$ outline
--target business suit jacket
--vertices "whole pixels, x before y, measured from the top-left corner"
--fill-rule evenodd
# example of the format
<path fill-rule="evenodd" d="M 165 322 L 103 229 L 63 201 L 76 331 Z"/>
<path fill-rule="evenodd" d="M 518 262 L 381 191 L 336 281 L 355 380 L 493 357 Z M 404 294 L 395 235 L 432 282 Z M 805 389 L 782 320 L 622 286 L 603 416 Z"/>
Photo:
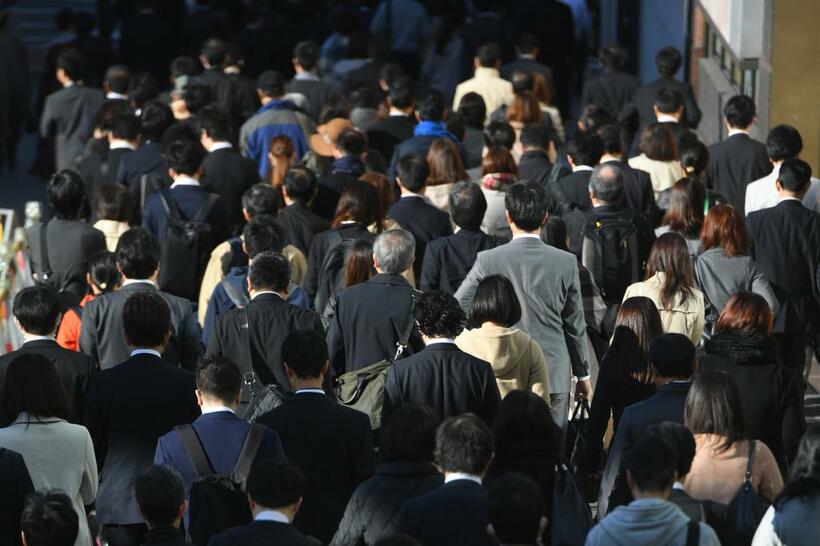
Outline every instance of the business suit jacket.
<path fill-rule="evenodd" d="M 500 405 L 500 395 L 491 365 L 459 349 L 453 342 L 430 344 L 422 351 L 394 363 L 388 371 L 384 393 L 383 422 L 387 421 L 394 410 L 406 402 L 432 407 L 442 420 L 466 413 L 473 413 L 490 425 L 493 421 Z"/>
<path fill-rule="evenodd" d="M 237 235 L 245 221 L 243 216 L 241 199 L 244 192 L 260 180 L 255 162 L 242 156 L 238 151 L 232 148 L 222 148 L 209 153 L 203 161 L 203 173 L 201 181 L 202 188 L 206 191 L 220 196 L 227 210 L 227 215 L 231 234 Z"/>
<path fill-rule="evenodd" d="M 324 543 L 330 542 L 340 522 L 349 499 L 357 485 L 371 474 L 373 467 L 373 454 L 370 421 L 366 414 L 337 404 L 326 395 L 310 392 L 301 392 L 294 395 L 281 406 L 259 417 L 257 422 L 265 425 L 277 432 L 285 448 L 290 462 L 302 470 L 307 479 L 307 485 L 302 506 L 292 523 L 303 533 L 316 537 Z"/>
<path fill-rule="evenodd" d="M 392 158 L 395 147 L 402 142 L 413 137 L 413 131 L 416 124 L 415 118 L 403 115 L 391 115 L 369 128 L 367 132 L 369 147 L 380 152 L 385 159 Z"/>
<path fill-rule="evenodd" d="M 310 301 L 313 302 L 319 285 L 322 266 L 327 253 L 341 239 L 357 239 L 368 238 L 372 240 L 374 236 L 368 231 L 367 227 L 356 222 L 349 224 L 343 224 L 336 228 L 330 229 L 317 234 L 313 238 L 307 260 L 308 268 L 303 285 Z"/>
<path fill-rule="evenodd" d="M 308 255 L 314 235 L 330 229 L 330 222 L 324 218 L 316 214 L 303 204 L 295 201 L 294 203 L 280 210 L 277 218 L 285 231 L 287 241 L 301 250 L 303 254 Z"/>
<path fill-rule="evenodd" d="M 745 216 L 745 200 L 746 186 L 751 182 L 759 179 L 771 172 L 772 167 L 764 144 L 753 139 L 747 133 L 736 133 L 725 140 L 709 146 L 709 160 L 705 174 L 706 185 L 723 195 L 741 214 Z"/>
<path fill-rule="evenodd" d="M 29 258 L 32 271 L 40 274 L 43 268 L 40 230 L 46 225 L 48 257 L 51 273 L 49 283 L 57 289 L 66 292 L 67 303 L 77 304 L 87 291 L 86 276 L 88 269 L 88 258 L 95 253 L 106 250 L 105 236 L 101 231 L 82 221 L 53 218 L 46 224 L 42 224 L 26 229 L 29 249 Z"/>
<path fill-rule="evenodd" d="M 750 243 L 750 254 L 763 274 L 770 282 L 780 304 L 780 309 L 775 318 L 773 331 L 777 333 L 800 333 L 809 331 L 813 323 L 817 320 L 820 303 L 820 215 L 806 208 L 798 200 L 786 200 L 773 207 L 753 212 L 746 216 Z"/>
<path fill-rule="evenodd" d="M 233 528 L 212 537 L 208 546 L 267 546 L 271 545 L 292 546 L 321 546 L 322 542 L 308 536 L 303 535 L 294 525 L 279 522 L 267 521 L 255 521 L 246 525 Z"/>
<path fill-rule="evenodd" d="M 185 219 L 193 219 L 204 204 L 210 193 L 202 187 L 183 185 L 170 188 L 171 198 L 175 201 Z M 142 219 L 142 226 L 152 232 L 157 239 L 162 241 L 165 235 L 166 213 L 159 194 L 153 193 L 147 198 Z M 220 242 L 230 237 L 231 232 L 227 204 L 225 198 L 219 198 L 213 206 L 207 218 L 207 222 L 211 227 L 211 240 L 214 247 Z"/>
<path fill-rule="evenodd" d="M 281 354 L 282 345 L 290 333 L 302 330 L 313 330 L 322 336 L 323 330 L 318 314 L 288 303 L 277 294 L 267 293 L 258 295 L 247 305 L 251 352 L 251 362 L 247 361 L 246 342 L 241 332 L 239 322 L 240 309 L 234 309 L 218 316 L 212 333 L 208 336 L 207 356 L 225 356 L 233 359 L 244 373 L 254 371 L 261 382 L 267 385 L 276 383 L 287 390 L 290 386 L 283 366 Z M 249 399 L 243 386 L 243 402 Z"/>
<path fill-rule="evenodd" d="M 624 455 L 638 440 L 642 432 L 651 425 L 665 421 L 670 421 L 683 424 L 684 405 L 690 388 L 690 382 L 672 382 L 660 386 L 654 395 L 647 399 L 627 407 L 621 417 L 611 445 L 604 472 L 602 476 L 598 501 L 598 520 L 602 519 L 606 513 L 615 506 L 610 507 L 610 495 L 613 491 L 616 480 L 621 474 L 621 466 Z"/>
<path fill-rule="evenodd" d="M 175 426 L 192 422 L 200 413 L 194 394 L 195 382 L 191 372 L 177 368 L 151 354 L 139 354 L 97 375 L 88 392 L 86 408 L 86 424 L 93 440 L 100 476 L 100 484 L 97 499 L 97 521 L 102 524 L 136 524 L 142 521 L 134 493 L 134 484 L 138 474 L 153 462 L 157 440 Z"/>
<path fill-rule="evenodd" d="M 684 112 L 681 121 L 685 126 L 696 128 L 702 116 L 702 113 L 696 102 L 691 86 L 688 82 L 682 82 L 673 78 L 661 77 L 650 83 L 639 87 L 633 97 L 633 102 L 639 116 L 640 126 L 644 127 L 656 121 L 656 117 L 654 113 L 654 102 L 657 92 L 664 88 L 672 88 L 680 91 L 683 97 Z"/>
<path fill-rule="evenodd" d="M 555 181 L 554 183 L 565 200 L 565 203 L 571 211 L 578 209 L 585 210 L 591 208 L 592 204 L 589 195 L 589 181 L 593 171 L 589 170 L 577 170 L 568 175 Z"/>
<path fill-rule="evenodd" d="M 231 412 L 220 411 L 201 415 L 192 424 L 215 474 L 222 475 L 232 474 L 251 426 Z M 179 435 L 174 429 L 158 439 L 154 455 L 154 464 L 169 466 L 176 469 L 182 476 L 187 498 L 191 487 L 197 476 L 189 457 L 183 446 Z M 278 434 L 266 428 L 265 433 L 253 463 L 273 459 L 286 459 Z"/>
<path fill-rule="evenodd" d="M 623 175 L 624 183 L 624 204 L 630 209 L 637 213 L 641 214 L 646 222 L 653 226 L 658 225 L 660 213 L 656 203 L 650 177 L 648 173 L 632 167 L 625 161 L 619 161 L 614 160 L 602 162 L 601 165 L 609 164 L 618 167 Z"/>
<path fill-rule="evenodd" d="M 426 247 L 419 285 L 420 289 L 425 291 L 442 290 L 452 294 L 456 291 L 473 265 L 479 252 L 496 247 L 508 241 L 500 237 L 492 236 L 486 234 L 480 230 L 464 229 L 459 229 L 455 234 L 433 240 Z"/>
<path fill-rule="evenodd" d="M 404 196 L 391 206 L 388 212 L 388 216 L 397 222 L 406 230 L 412 234 L 416 242 L 415 251 L 415 259 L 413 267 L 415 278 L 420 278 L 427 244 L 432 241 L 452 234 L 452 227 L 448 214 L 428 203 L 420 196 Z"/>
<path fill-rule="evenodd" d="M 314 213 L 330 222 L 335 216 L 335 212 L 343 189 L 346 184 L 355 182 L 359 177 L 351 173 L 339 172 L 332 172 L 320 178 L 317 183 L 316 194 L 310 208 Z"/>
<path fill-rule="evenodd" d="M 166 361 L 193 371 L 197 366 L 202 352 L 201 333 L 190 303 L 185 299 L 158 290 L 153 284 L 146 282 L 128 283 L 119 290 L 99 296 L 86 304 L 83 313 L 79 344 L 81 352 L 91 356 L 93 362 L 102 369 L 110 368 L 129 358 L 130 351 L 126 345 L 123 333 L 122 315 L 125 302 L 129 296 L 138 291 L 155 290 L 168 303 L 171 313 L 171 322 L 172 334 L 171 341 L 163 356 Z"/>
<path fill-rule="evenodd" d="M 526 181 L 540 182 L 541 184 L 546 185 L 548 181 L 553 165 L 546 153 L 539 150 L 531 150 L 523 153 L 518 163 L 519 173 L 519 180 Z"/>
<path fill-rule="evenodd" d="M 323 108 L 328 99 L 333 96 L 333 90 L 330 84 L 318 78 L 314 79 L 302 79 L 294 78 L 287 83 L 286 88 L 288 93 L 297 93 L 303 95 L 308 101 L 308 105 L 307 112 L 313 120 L 318 122 Z"/>
<path fill-rule="evenodd" d="M 571 374 L 581 377 L 588 375 L 588 352 L 586 331 L 577 260 L 574 255 L 549 246 L 536 237 L 519 237 L 504 245 L 479 253 L 475 263 L 455 295 L 463 309 L 468 310 L 480 281 L 489 275 L 500 274 L 510 278 L 522 307 L 522 319 L 515 327 L 521 329 L 536 341 L 542 349 L 548 366 L 549 384 L 553 393 L 570 393 Z"/>
<path fill-rule="evenodd" d="M 92 376 L 93 370 L 91 358 L 84 354 L 62 348 L 53 340 L 35 340 L 24 343 L 18 350 L 0 356 L 0 392 L 1 392 L 7 370 L 12 361 L 23 355 L 34 354 L 46 357 L 53 363 L 62 383 L 66 390 L 71 406 L 71 423 L 81 423 L 85 397 Z"/>
<path fill-rule="evenodd" d="M 337 375 L 363 368 L 394 356 L 401 333 L 407 322 L 411 307 L 411 296 L 413 289 L 401 275 L 377 274 L 367 281 L 339 291 L 336 310 L 327 332 L 327 342 L 332 370 Z M 413 354 L 423 347 L 415 327 L 405 354 Z"/>
<path fill-rule="evenodd" d="M 607 110 L 613 118 L 617 118 L 625 105 L 629 103 L 640 84 L 639 80 L 636 76 L 617 70 L 605 69 L 600 76 L 586 80 L 583 86 L 581 104 L 583 108 L 591 104 L 600 106 Z"/>
<path fill-rule="evenodd" d="M 489 523 L 488 502 L 485 490 L 480 484 L 464 479 L 454 480 L 427 494 L 408 501 L 397 517 L 397 531 L 411 535 L 426 546 L 487 546 L 496 544 L 496 540 L 488 534 L 487 527 Z"/>
<path fill-rule="evenodd" d="M 0 498 L 0 544 L 15 546 L 21 545 L 20 521 L 26 496 L 35 491 L 29 473 L 22 456 L 18 453 L 4 448 L 0 448 L 0 488 L 4 493 Z"/>
<path fill-rule="evenodd" d="M 40 122 L 40 133 L 42 137 L 56 136 L 56 170 L 60 170 L 71 167 L 75 157 L 82 153 L 86 140 L 92 137 L 94 118 L 105 100 L 101 90 L 87 87 L 81 84 L 77 83 L 68 87 L 64 87 L 48 96 L 45 101 Z"/>
<path fill-rule="evenodd" d="M 112 184 L 116 183 L 116 176 L 118 172 L 119 166 L 123 159 L 136 152 L 130 148 L 124 147 L 120 148 L 109 149 L 105 157 L 104 163 L 96 174 L 93 185 L 94 193 L 89 195 L 89 199 L 94 203 L 96 196 L 96 192 L 99 187 L 106 184 Z"/>

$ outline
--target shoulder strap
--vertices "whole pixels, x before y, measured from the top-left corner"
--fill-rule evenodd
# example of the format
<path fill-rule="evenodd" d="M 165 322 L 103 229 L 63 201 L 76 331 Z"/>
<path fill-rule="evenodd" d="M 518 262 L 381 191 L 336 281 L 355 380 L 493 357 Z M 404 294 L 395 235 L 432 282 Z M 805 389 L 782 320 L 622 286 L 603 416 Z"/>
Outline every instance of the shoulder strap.
<path fill-rule="evenodd" d="M 753 468 L 755 453 L 755 440 L 749 439 L 749 449 L 747 465 L 744 482 L 751 483 L 752 472 Z"/>
<path fill-rule="evenodd" d="M 178 222 L 182 221 L 182 215 L 176 203 L 171 195 L 165 190 L 159 190 L 157 193 L 168 218 Z"/>
<path fill-rule="evenodd" d="M 251 424 L 249 431 L 241 450 L 240 454 L 233 472 L 233 477 L 235 481 L 240 483 L 244 486 L 252 466 L 254 460 L 261 444 L 265 431 L 263 426 L 258 424 Z"/>
<path fill-rule="evenodd" d="M 175 429 L 180 437 L 181 443 L 198 477 L 203 477 L 211 475 L 214 471 L 200 440 L 195 430 L 191 424 L 176 426 Z"/>
<path fill-rule="evenodd" d="M 196 214 L 192 220 L 194 222 L 202 223 L 206 221 L 213 207 L 219 198 L 219 196 L 215 194 L 209 193 L 205 201 Z"/>
<path fill-rule="evenodd" d="M 397 344 L 397 349 L 393 359 L 394 361 L 399 359 L 406 348 L 415 323 L 416 298 L 422 293 L 414 289 L 412 290 L 411 297 L 411 303 L 410 310 L 399 340 Z"/>
<path fill-rule="evenodd" d="M 140 199 L 140 211 L 143 211 L 145 207 L 145 203 L 147 195 L 148 174 L 146 173 L 141 175 L 139 179 Z"/>
<path fill-rule="evenodd" d="M 687 526 L 686 546 L 698 546 L 700 542 L 700 525 L 698 521 L 690 520 Z"/>
<path fill-rule="evenodd" d="M 52 272 L 50 266 L 47 238 L 48 227 L 48 223 L 41 223 L 39 228 L 40 252 L 40 272 L 42 281 L 46 281 L 50 277 Z"/>
<path fill-rule="evenodd" d="M 226 278 L 221 281 L 222 286 L 228 296 L 234 305 L 238 308 L 248 305 L 249 299 L 243 292 L 238 289 Z"/>

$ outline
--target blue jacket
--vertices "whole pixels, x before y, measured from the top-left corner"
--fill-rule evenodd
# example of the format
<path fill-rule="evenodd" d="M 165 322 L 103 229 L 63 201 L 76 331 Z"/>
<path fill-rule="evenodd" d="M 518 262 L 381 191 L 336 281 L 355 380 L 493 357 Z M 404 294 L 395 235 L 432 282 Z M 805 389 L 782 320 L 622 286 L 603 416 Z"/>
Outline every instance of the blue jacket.
<path fill-rule="evenodd" d="M 207 346 L 209 336 L 211 335 L 214 323 L 218 315 L 222 314 L 236 307 L 221 282 L 215 288 L 208 301 L 203 330 L 203 343 Z M 234 266 L 229 271 L 225 280 L 246 296 L 250 297 L 247 290 L 247 284 L 248 266 Z M 303 288 L 295 285 L 289 292 L 287 302 L 302 308 L 309 309 L 309 300 Z"/>
<path fill-rule="evenodd" d="M 288 100 L 271 100 L 268 104 L 262 107 L 241 126 L 239 142 L 243 155 L 256 161 L 258 165 L 260 176 L 264 177 L 268 176 L 270 167 L 268 157 L 269 146 L 272 139 L 277 136 L 283 135 L 288 137 L 292 141 L 297 161 L 309 150 L 308 137 L 315 132 L 315 127 L 311 119 Z"/>

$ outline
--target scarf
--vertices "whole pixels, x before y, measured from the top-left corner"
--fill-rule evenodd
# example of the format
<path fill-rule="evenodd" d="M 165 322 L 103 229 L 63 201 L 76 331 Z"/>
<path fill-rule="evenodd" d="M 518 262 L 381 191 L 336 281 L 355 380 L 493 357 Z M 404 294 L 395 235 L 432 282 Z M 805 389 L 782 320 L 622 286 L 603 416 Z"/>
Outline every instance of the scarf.
<path fill-rule="evenodd" d="M 776 364 L 777 356 L 773 341 L 766 335 L 757 331 L 739 331 L 724 331 L 714 335 L 705 345 L 706 354 L 727 358 L 738 364 Z"/>
<path fill-rule="evenodd" d="M 454 135 L 446 129 L 446 124 L 442 121 L 421 121 L 414 127 L 414 136 L 430 136 L 447 138 L 457 143 L 460 141 Z"/>
<path fill-rule="evenodd" d="M 515 175 L 508 173 L 494 173 L 485 175 L 482 179 L 482 187 L 485 189 L 500 191 L 505 191 L 517 182 Z"/>
<path fill-rule="evenodd" d="M 358 158 L 350 156 L 343 156 L 343 157 L 336 159 L 333 163 L 331 170 L 332 173 L 348 174 L 357 178 L 364 174 L 366 170 L 364 163 Z"/>

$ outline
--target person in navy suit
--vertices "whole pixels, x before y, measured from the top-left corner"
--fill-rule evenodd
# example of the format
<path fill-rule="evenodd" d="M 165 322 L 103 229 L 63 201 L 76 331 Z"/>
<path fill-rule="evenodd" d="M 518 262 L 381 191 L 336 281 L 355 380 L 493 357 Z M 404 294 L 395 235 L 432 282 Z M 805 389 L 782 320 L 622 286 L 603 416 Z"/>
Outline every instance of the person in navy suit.
<path fill-rule="evenodd" d="M 488 532 L 489 516 L 489 505 L 482 481 L 494 454 L 494 444 L 492 432 L 484 422 L 472 413 L 447 419 L 439 428 L 436 435 L 435 461 L 444 475 L 444 484 L 436 490 L 407 501 L 397 516 L 396 526 L 398 531 L 410 535 L 426 546 L 481 546 L 498 544 Z"/>
<path fill-rule="evenodd" d="M 388 210 L 388 217 L 396 221 L 401 226 L 412 234 L 416 242 L 415 253 L 415 259 L 413 266 L 416 280 L 421 277 L 422 264 L 425 253 L 426 245 L 433 240 L 453 234 L 449 215 L 426 201 L 423 196 L 429 174 L 429 167 L 425 158 L 418 155 L 409 155 L 403 157 L 398 161 L 397 178 L 401 188 L 401 198 Z"/>
<path fill-rule="evenodd" d="M 603 519 L 609 510 L 616 508 L 614 503 L 625 504 L 631 500 L 622 467 L 622 460 L 631 447 L 636 444 L 643 431 L 654 424 L 666 421 L 683 423 L 684 406 L 690 387 L 690 381 L 695 369 L 695 347 L 687 337 L 681 334 L 671 333 L 662 335 L 653 341 L 647 355 L 655 374 L 656 393 L 647 399 L 627 407 L 624 411 L 618 425 L 601 481 L 598 503 L 598 520 Z"/>
<path fill-rule="evenodd" d="M 251 426 L 234 413 L 239 405 L 242 377 L 239 367 L 226 357 L 214 356 L 206 359 L 196 372 L 196 399 L 202 413 L 192 424 L 215 473 L 219 475 L 231 475 Z M 154 464 L 169 466 L 178 470 L 183 479 L 186 499 L 189 495 L 191 486 L 197 477 L 177 430 L 172 430 L 158 440 L 154 457 Z M 282 445 L 276 432 L 266 428 L 264 437 L 253 463 L 268 459 L 285 459 L 285 454 Z"/>

